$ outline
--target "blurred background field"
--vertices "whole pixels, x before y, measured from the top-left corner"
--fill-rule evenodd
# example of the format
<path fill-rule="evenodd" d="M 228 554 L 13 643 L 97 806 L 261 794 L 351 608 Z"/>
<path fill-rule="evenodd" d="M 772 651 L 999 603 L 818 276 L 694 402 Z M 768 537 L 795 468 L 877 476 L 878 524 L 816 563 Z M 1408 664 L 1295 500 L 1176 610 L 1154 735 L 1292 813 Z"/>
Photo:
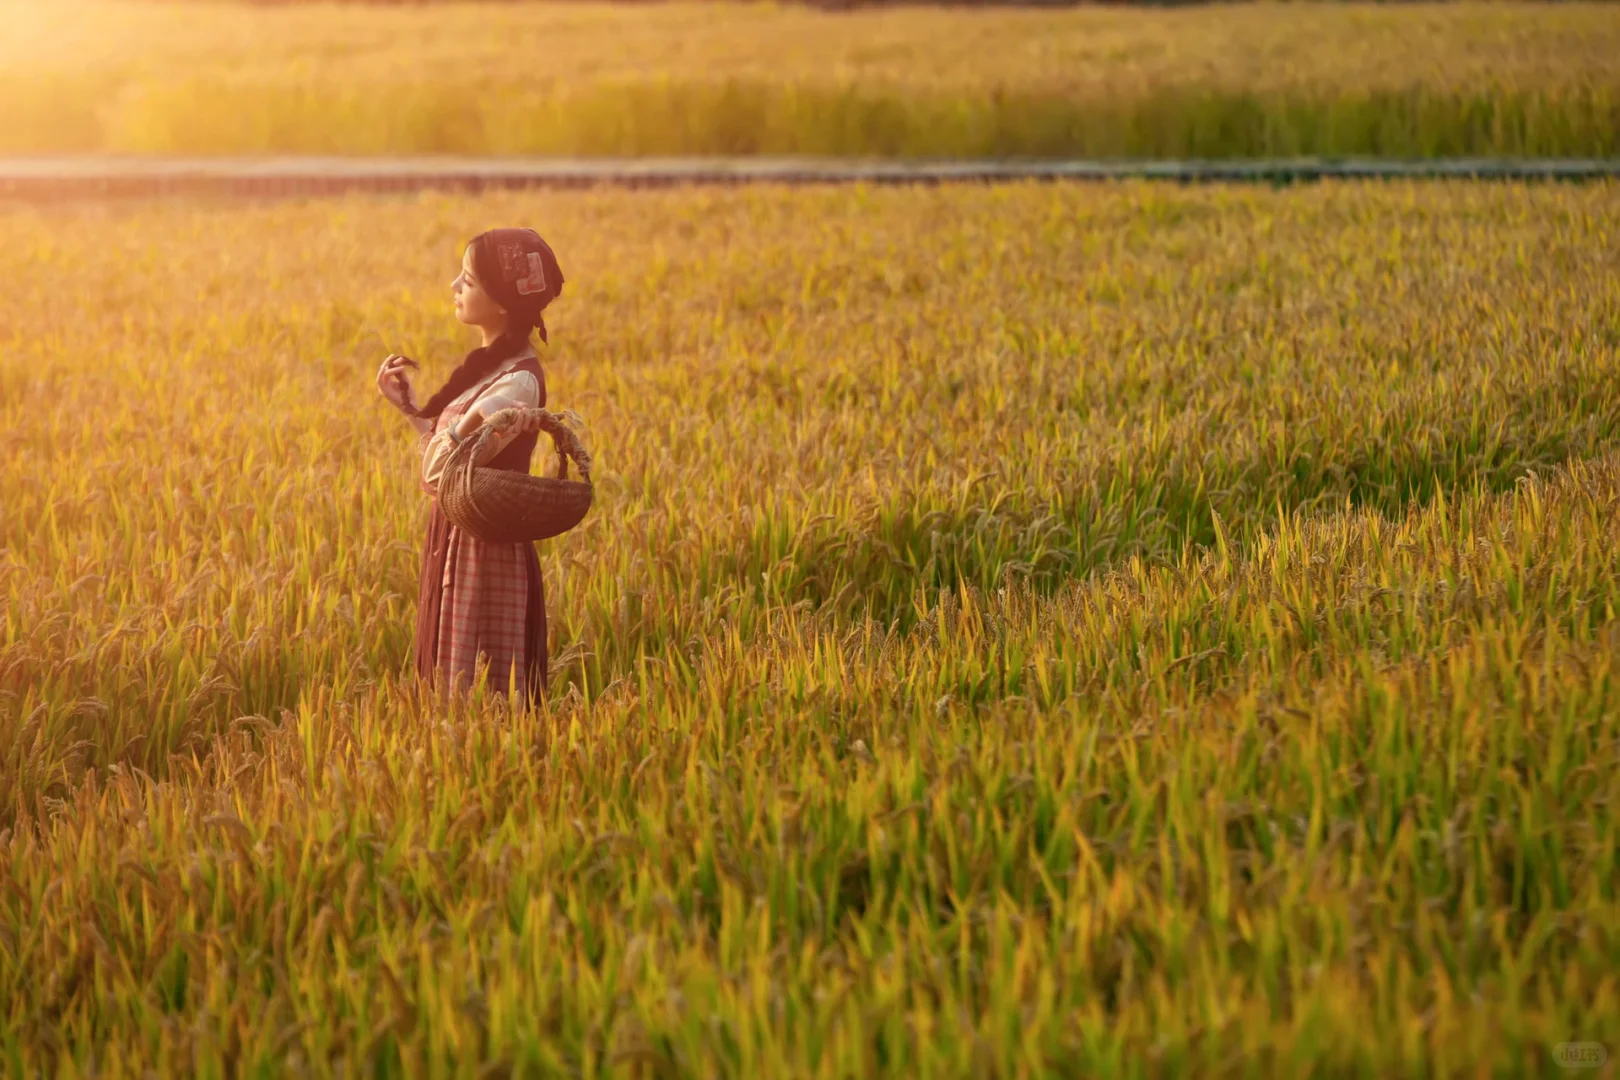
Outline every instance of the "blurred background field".
<path fill-rule="evenodd" d="M 1620 7 L 1607 4 L 1227 4 L 1171 10 L 1135 8 L 998 9 L 898 7 L 839 13 L 792 6 L 741 4 L 591 4 L 261 5 L 7 0 L 0 8 L 0 153 L 261 154 L 553 154 L 564 155 L 795 154 L 896 157 L 1266 157 L 1304 155 L 1601 157 L 1620 153 Z"/>
<path fill-rule="evenodd" d="M 0 664 L 0 1057 L 12 1073 L 622 1075 L 1011 1076 L 1548 1075 L 1555 1044 L 1589 1039 L 1620 1051 L 1618 608 L 1620 604 L 1620 186 L 1349 184 L 1283 191 L 1146 185 L 703 191 L 11 207 L 0 218 Z M 405 680 L 425 504 L 406 432 L 369 384 L 381 355 L 402 348 L 439 378 L 465 346 L 446 304 L 460 243 L 481 227 L 532 222 L 554 242 L 571 281 L 551 320 L 550 400 L 586 417 L 600 493 L 585 527 L 541 548 L 557 636 L 550 710 L 525 717 L 484 696 L 450 710 L 414 696 Z"/>

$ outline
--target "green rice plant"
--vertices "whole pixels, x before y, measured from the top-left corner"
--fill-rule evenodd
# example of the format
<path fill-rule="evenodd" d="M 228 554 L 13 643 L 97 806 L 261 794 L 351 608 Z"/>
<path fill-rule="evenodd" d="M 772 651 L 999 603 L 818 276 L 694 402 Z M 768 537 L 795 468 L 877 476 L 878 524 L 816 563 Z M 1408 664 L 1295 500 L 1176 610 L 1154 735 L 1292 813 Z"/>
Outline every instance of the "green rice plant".
<path fill-rule="evenodd" d="M 1620 300 L 1617 186 L 1350 184 L 1279 190 L 1129 185 L 563 193 L 16 207 L 0 214 L 0 473 L 0 1065 L 10 1074 L 1001 1076 L 1549 1075 L 1558 1043 L 1620 1044 L 1616 839 Z M 546 357 L 551 400 L 586 417 L 599 495 L 585 526 L 541 547 L 556 636 L 550 701 L 532 715 L 485 691 L 448 703 L 418 693 L 407 669 L 424 506 L 405 430 L 368 387 L 376 359 L 402 349 L 441 375 L 467 345 L 445 302 L 460 242 L 488 225 L 540 227 L 569 272 Z"/>
<path fill-rule="evenodd" d="M 848 13 L 726 4 L 623 5 L 580 3 L 313 7 L 73 0 L 45 5 L 12 0 L 0 9 L 0 98 L 8 103 L 0 153 L 265 154 L 829 155 L 855 157 L 1242 157 L 1374 155 L 1403 158 L 1468 155 L 1607 157 L 1620 153 L 1620 17 L 1606 4 L 1224 5 L 1177 10 L 992 10 L 911 8 Z"/>

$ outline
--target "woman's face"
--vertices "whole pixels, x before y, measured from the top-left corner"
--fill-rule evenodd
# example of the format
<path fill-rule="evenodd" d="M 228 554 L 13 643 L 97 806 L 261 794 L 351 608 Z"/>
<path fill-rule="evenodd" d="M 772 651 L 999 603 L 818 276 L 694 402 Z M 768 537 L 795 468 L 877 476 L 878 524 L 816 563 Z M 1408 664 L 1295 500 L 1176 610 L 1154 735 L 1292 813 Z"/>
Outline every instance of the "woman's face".
<path fill-rule="evenodd" d="M 474 268 L 473 252 L 470 246 L 464 254 L 461 272 L 452 283 L 456 316 L 462 323 L 483 328 L 503 327 L 508 313 L 485 291 L 477 278 Z"/>

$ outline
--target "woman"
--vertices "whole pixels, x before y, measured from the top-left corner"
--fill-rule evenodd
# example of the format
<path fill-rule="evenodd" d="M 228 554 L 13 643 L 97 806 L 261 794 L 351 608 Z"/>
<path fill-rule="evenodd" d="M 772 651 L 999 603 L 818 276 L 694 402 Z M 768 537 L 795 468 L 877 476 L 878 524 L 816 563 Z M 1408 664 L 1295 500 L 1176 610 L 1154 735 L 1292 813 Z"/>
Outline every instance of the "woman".
<path fill-rule="evenodd" d="M 547 341 L 542 312 L 562 290 L 563 277 L 551 248 L 531 229 L 498 229 L 475 236 L 465 251 L 460 275 L 452 283 L 457 319 L 480 330 L 483 339 L 435 394 L 418 408 L 406 369 L 418 365 L 406 357 L 391 354 L 378 369 L 377 386 L 385 398 L 408 416 L 421 435 L 422 487 L 432 495 L 453 446 L 477 431 L 484 419 L 505 408 L 545 406 L 545 379 L 529 337 L 536 330 Z M 441 677 L 451 689 L 472 686 L 482 665 L 487 665 L 489 686 L 508 690 L 532 704 L 544 692 L 547 676 L 546 615 L 539 560 L 532 544 L 488 544 L 452 525 L 434 500 L 425 541 L 414 656 L 418 673 L 430 685 Z M 496 442 L 494 456 L 480 464 L 527 473 L 538 435 L 510 433 Z"/>

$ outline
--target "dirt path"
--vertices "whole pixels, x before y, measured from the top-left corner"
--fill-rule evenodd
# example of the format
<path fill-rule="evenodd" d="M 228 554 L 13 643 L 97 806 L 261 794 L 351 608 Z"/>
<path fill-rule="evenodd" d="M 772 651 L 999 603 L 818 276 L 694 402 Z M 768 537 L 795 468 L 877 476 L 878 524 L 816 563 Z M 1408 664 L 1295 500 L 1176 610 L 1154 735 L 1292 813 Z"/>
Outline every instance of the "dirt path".
<path fill-rule="evenodd" d="M 788 183 L 906 183 L 1150 179 L 1184 182 L 1260 182 L 1277 184 L 1331 179 L 1412 178 L 1584 180 L 1620 177 L 1620 159 L 1437 159 L 1420 161 L 1295 159 L 1204 161 L 979 161 L 923 162 L 763 158 L 642 159 L 301 157 L 237 158 L 0 158 L 0 198 L 33 201 L 120 196 L 224 194 L 245 195 L 298 195 L 435 189 L 473 191 L 498 188 L 615 186 L 652 188 L 688 184 Z"/>

